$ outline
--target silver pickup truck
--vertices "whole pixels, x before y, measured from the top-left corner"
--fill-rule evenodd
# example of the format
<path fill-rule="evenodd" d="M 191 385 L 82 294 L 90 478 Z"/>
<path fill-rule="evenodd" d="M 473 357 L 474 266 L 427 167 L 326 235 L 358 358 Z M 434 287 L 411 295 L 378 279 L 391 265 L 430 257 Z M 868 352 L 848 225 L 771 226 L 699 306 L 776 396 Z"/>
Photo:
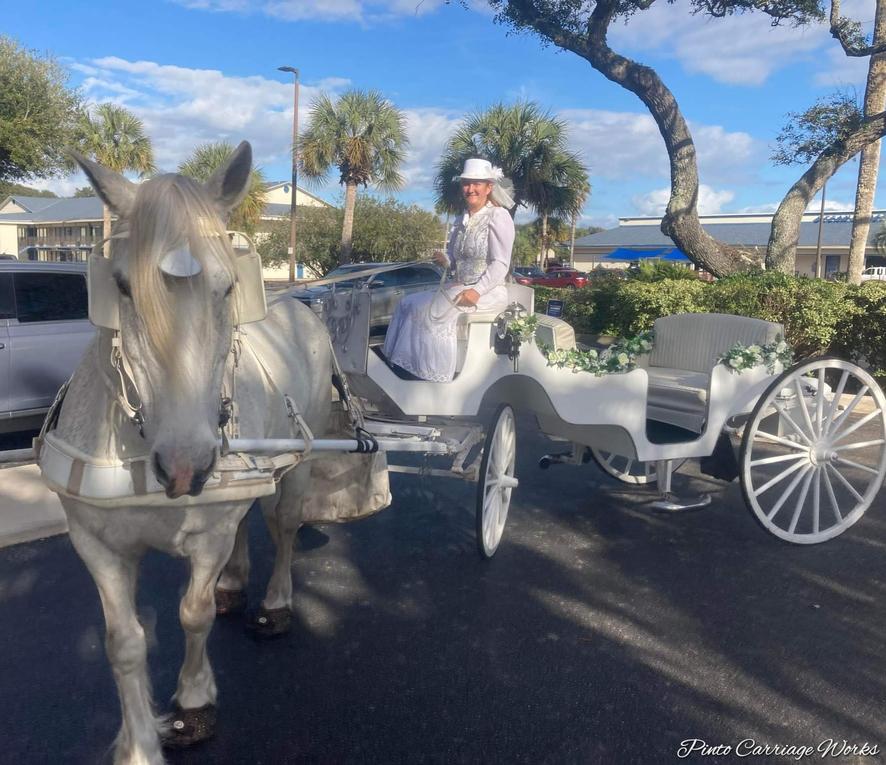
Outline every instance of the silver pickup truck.
<path fill-rule="evenodd" d="M 95 329 L 88 319 L 86 268 L 85 263 L 50 263 L 19 261 L 0 261 L 0 433 L 37 427 L 62 384 L 73 372 L 94 336 Z"/>

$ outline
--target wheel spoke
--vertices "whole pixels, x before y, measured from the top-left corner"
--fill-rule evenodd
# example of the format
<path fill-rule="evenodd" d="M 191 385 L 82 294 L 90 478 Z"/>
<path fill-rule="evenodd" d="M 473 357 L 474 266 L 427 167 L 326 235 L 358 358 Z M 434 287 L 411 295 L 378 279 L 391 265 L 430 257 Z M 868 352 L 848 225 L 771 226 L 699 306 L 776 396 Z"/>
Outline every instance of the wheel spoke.
<path fill-rule="evenodd" d="M 808 457 L 808 452 L 804 453 L 794 453 L 759 459 L 750 461 L 750 466 L 755 467 L 763 465 L 776 463 L 805 458 Z"/>
<path fill-rule="evenodd" d="M 808 461 L 799 461 L 795 464 L 776 476 L 754 492 L 755 496 L 759 496 L 770 488 L 784 479 L 789 475 L 795 472 L 804 466 L 809 464 Z"/>
<path fill-rule="evenodd" d="M 826 419 L 823 426 L 823 433 L 828 433 L 832 424 L 834 415 L 837 411 L 842 394 L 849 376 L 849 370 L 844 370 L 834 394 Z"/>
<path fill-rule="evenodd" d="M 863 442 L 858 442 L 847 445 L 834 447 L 834 451 L 845 451 L 866 448 L 886 444 L 886 439 L 879 439 Z"/>
<path fill-rule="evenodd" d="M 812 468 L 807 464 L 802 471 L 797 472 L 797 473 L 767 515 L 770 521 L 777 514 L 797 485 Z"/>
<path fill-rule="evenodd" d="M 611 467 L 613 461 L 617 455 L 613 454 L 615 453 L 610 453 L 608 457 L 605 458 L 604 462 L 607 467 Z"/>
<path fill-rule="evenodd" d="M 837 523 L 841 523 L 843 519 L 842 515 L 840 512 L 831 480 L 826 469 L 822 469 L 822 473 L 826 489 L 829 499 L 829 501 L 836 517 Z"/>
<path fill-rule="evenodd" d="M 842 474 L 842 473 L 831 465 L 827 463 L 826 468 L 834 473 L 837 477 L 850 492 L 859 502 L 863 502 L 863 498 L 851 484 Z"/>
<path fill-rule="evenodd" d="M 816 416 L 815 423 L 816 427 L 815 432 L 820 439 L 822 432 L 824 399 L 825 381 L 825 368 L 823 367 L 819 370 L 818 381 L 818 385 L 816 395 Z"/>
<path fill-rule="evenodd" d="M 849 466 L 862 471 L 875 475 L 880 475 L 878 470 L 854 461 L 842 457 L 838 457 L 833 461 L 839 464 Z"/>
<path fill-rule="evenodd" d="M 798 521 L 802 512 L 811 482 L 816 473 L 816 469 L 810 466 L 809 470 L 805 472 L 805 477 L 791 522 L 788 530 L 791 534 L 795 533 Z M 818 532 L 817 523 L 817 516 L 814 520 L 815 532 Z M 803 474 L 797 474 L 799 478 Z"/>
<path fill-rule="evenodd" d="M 832 437 L 839 431 L 839 426 L 835 427 L 831 434 L 833 443 L 836 443 L 844 439 L 865 425 L 883 412 L 879 408 L 864 416 L 850 427 L 835 438 Z"/>
<path fill-rule="evenodd" d="M 867 393 L 869 389 L 868 385 L 864 385 L 854 397 L 850 403 L 846 408 L 834 421 L 830 434 L 832 435 L 836 434 L 842 426 L 842 423 L 847 420 L 849 416 L 861 400 Z"/>
<path fill-rule="evenodd" d="M 790 425 L 792 430 L 808 444 L 811 444 L 811 439 L 793 419 L 787 411 L 784 405 L 776 401 L 773 401 L 773 405 L 778 412 L 781 418 Z M 803 406 L 802 403 L 797 406 Z M 801 403 L 802 401 L 802 397 L 800 397 Z"/>
<path fill-rule="evenodd" d="M 817 433 L 811 420 L 809 411 L 801 382 L 801 378 L 798 376 L 794 378 L 794 386 L 797 392 L 800 408 L 802 409 L 803 419 L 808 429 L 808 433 L 813 440 L 817 437 Z"/>
<path fill-rule="evenodd" d="M 769 441 L 769 442 L 779 444 L 790 448 L 808 453 L 809 448 L 808 444 L 801 444 L 782 437 L 767 433 L 763 431 L 757 430 L 754 434 L 754 438 Z"/>
<path fill-rule="evenodd" d="M 631 469 L 633 465 L 634 461 L 633 459 L 629 458 L 628 458 L 624 472 L 629 475 L 631 474 Z"/>
<path fill-rule="evenodd" d="M 822 469 L 818 467 L 815 471 L 815 482 L 813 492 L 813 523 L 814 533 L 818 533 L 820 525 L 820 502 L 821 480 Z"/>

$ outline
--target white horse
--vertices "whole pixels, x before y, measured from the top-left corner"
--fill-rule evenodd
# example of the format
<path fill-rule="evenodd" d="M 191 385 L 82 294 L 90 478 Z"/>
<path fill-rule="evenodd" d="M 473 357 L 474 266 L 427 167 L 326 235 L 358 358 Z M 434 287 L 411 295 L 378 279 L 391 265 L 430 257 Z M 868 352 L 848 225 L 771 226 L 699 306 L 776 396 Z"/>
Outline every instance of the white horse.
<path fill-rule="evenodd" d="M 162 175 L 137 186 L 101 165 L 76 157 L 98 194 L 118 215 L 106 280 L 112 290 L 119 330 L 103 328 L 71 380 L 54 429 L 45 435 L 40 462 L 50 486 L 59 492 L 68 519 L 71 540 L 96 582 L 105 615 L 107 652 L 118 688 L 123 723 L 116 741 L 115 763 L 162 763 L 161 733 L 182 744 L 211 736 L 217 692 L 205 645 L 216 614 L 215 585 L 237 542 L 237 550 L 221 582 L 229 605 L 245 585 L 248 565 L 244 518 L 256 494 L 266 493 L 261 505 L 277 548 L 276 563 L 255 625 L 273 634 L 288 627 L 292 588 L 290 568 L 294 537 L 302 518 L 302 502 L 310 483 L 310 463 L 298 464 L 276 484 L 266 478 L 260 491 L 240 474 L 218 473 L 220 427 L 231 414 L 230 397 L 242 437 L 292 437 L 294 419 L 318 435 L 325 432 L 330 409 L 331 352 L 326 329 L 310 310 L 294 300 L 278 302 L 264 320 L 238 329 L 237 306 L 243 304 L 237 261 L 221 221 L 240 202 L 250 182 L 251 148 L 245 141 L 204 186 L 181 175 Z M 171 726 L 153 714 L 144 632 L 136 613 L 136 584 L 139 561 L 148 547 L 190 559 L 190 580 L 179 610 L 187 647 L 175 694 Z M 83 484 L 90 481 L 100 488 L 122 471 L 131 478 L 132 496 L 101 502 L 84 498 Z M 91 298 L 100 314 L 101 287 L 91 275 Z M 65 480 L 52 477 L 51 460 L 69 467 Z M 301 417 L 289 416 L 291 403 Z"/>

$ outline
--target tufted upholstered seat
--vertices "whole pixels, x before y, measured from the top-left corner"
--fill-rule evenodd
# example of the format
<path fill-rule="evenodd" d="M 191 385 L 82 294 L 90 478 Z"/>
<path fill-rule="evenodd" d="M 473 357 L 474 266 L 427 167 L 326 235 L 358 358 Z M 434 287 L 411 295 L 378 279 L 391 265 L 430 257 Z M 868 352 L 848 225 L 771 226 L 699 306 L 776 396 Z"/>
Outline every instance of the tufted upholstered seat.
<path fill-rule="evenodd" d="M 651 419 L 702 432 L 705 423 L 710 386 L 710 375 L 720 356 L 737 343 L 745 345 L 772 343 L 783 331 L 782 325 L 757 319 L 726 314 L 706 313 L 688 313 L 662 317 L 654 323 L 655 338 L 654 349 L 644 363 L 649 379 L 647 416 Z"/>

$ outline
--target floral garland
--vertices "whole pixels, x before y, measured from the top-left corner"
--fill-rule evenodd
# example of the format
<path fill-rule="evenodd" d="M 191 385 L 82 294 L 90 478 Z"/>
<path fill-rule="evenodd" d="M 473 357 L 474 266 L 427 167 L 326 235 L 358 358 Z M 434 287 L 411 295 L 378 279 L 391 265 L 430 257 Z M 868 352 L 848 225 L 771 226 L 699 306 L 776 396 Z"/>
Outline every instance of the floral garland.
<path fill-rule="evenodd" d="M 730 370 L 740 374 L 763 364 L 771 375 L 775 373 L 777 363 L 787 368 L 793 361 L 793 350 L 779 334 L 772 343 L 761 345 L 753 345 L 747 346 L 737 343 L 728 351 L 719 357 L 718 362 L 727 366 Z"/>
<path fill-rule="evenodd" d="M 534 342 L 535 331 L 537 329 L 539 318 L 537 314 L 531 314 L 513 319 L 509 321 L 506 327 L 506 331 L 519 338 L 520 342 Z"/>
<path fill-rule="evenodd" d="M 655 336 L 651 330 L 633 337 L 620 340 L 601 352 L 591 349 L 584 351 L 578 349 L 556 350 L 540 344 L 539 348 L 546 357 L 548 366 L 571 369 L 573 373 L 588 372 L 597 376 L 626 373 L 636 368 L 637 357 L 652 351 Z"/>

